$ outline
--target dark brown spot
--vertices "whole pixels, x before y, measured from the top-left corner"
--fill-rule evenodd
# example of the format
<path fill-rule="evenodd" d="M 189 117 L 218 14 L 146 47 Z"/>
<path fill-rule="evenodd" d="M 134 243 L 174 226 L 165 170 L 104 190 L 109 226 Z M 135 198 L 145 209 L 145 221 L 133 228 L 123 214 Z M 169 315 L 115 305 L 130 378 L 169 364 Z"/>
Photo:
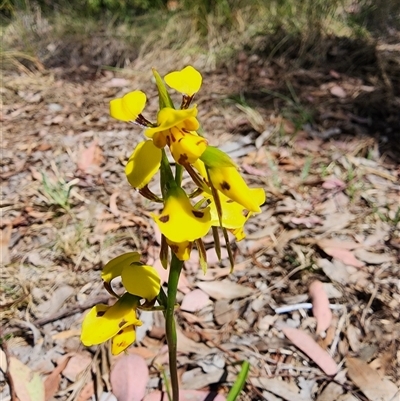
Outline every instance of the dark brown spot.
<path fill-rule="evenodd" d="M 196 142 L 196 145 L 199 145 L 203 143 L 205 141 L 201 140 L 198 140 L 200 141 Z"/>
<path fill-rule="evenodd" d="M 159 221 L 161 221 L 163 223 L 167 223 L 169 220 L 169 215 L 163 215 L 165 216 L 161 216 L 159 219 Z"/>
<path fill-rule="evenodd" d="M 179 246 L 177 245 L 169 245 L 171 249 L 175 254 L 179 252 Z"/>
<path fill-rule="evenodd" d="M 119 335 L 120 335 L 124 333 L 124 329 L 122 329 L 116 334 Z"/>
<path fill-rule="evenodd" d="M 178 164 L 182 165 L 186 165 L 187 164 L 188 156 L 184 153 L 180 155 L 178 162 Z"/>
<path fill-rule="evenodd" d="M 124 319 L 122 320 L 121 321 L 121 322 L 117 325 L 121 328 L 128 322 L 124 320 Z"/>
<path fill-rule="evenodd" d="M 230 199 L 229 199 L 225 202 L 228 203 L 233 203 L 234 201 Z"/>
<path fill-rule="evenodd" d="M 100 317 L 105 316 L 103 315 L 107 312 L 105 311 L 99 311 L 96 313 L 96 317 Z"/>
<path fill-rule="evenodd" d="M 169 147 L 171 144 L 171 140 L 169 135 L 167 135 L 166 138 L 166 142 Z"/>
<path fill-rule="evenodd" d="M 176 140 L 175 136 L 171 133 L 170 137 L 171 137 L 172 142 L 176 142 Z"/>
<path fill-rule="evenodd" d="M 192 210 L 193 215 L 198 218 L 202 218 L 204 216 L 204 212 L 199 211 L 195 210 Z"/>
<path fill-rule="evenodd" d="M 226 181 L 223 181 L 220 185 L 221 189 L 223 189 L 229 191 L 231 187 L 230 186 Z"/>

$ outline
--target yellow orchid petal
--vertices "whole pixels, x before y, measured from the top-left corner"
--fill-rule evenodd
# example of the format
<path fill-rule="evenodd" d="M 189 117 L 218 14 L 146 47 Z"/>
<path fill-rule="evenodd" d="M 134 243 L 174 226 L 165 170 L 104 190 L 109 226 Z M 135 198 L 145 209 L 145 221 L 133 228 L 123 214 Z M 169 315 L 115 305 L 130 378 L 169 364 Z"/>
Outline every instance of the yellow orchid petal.
<path fill-rule="evenodd" d="M 179 92 L 189 96 L 193 96 L 200 89 L 202 82 L 202 77 L 200 73 L 196 69 L 191 66 L 187 66 L 181 70 L 172 72 L 168 74 L 164 77 L 165 82 L 172 88 Z"/>
<path fill-rule="evenodd" d="M 246 221 L 246 218 L 243 213 L 245 209 L 242 205 L 232 200 L 221 193 L 219 195 L 222 211 L 222 226 L 228 229 L 236 229 L 242 227 Z M 212 226 L 220 226 L 217 210 L 215 203 L 212 201 L 210 205 L 211 216 L 212 222 Z"/>
<path fill-rule="evenodd" d="M 128 326 L 118 332 L 112 339 L 111 351 L 113 355 L 117 355 L 124 351 L 127 348 L 132 344 L 133 344 L 136 338 L 135 326 Z"/>
<path fill-rule="evenodd" d="M 141 91 L 134 91 L 125 95 L 121 98 L 114 99 L 110 101 L 110 114 L 113 118 L 127 122 L 136 120 L 138 116 L 143 110 L 145 106 L 146 100 L 146 95 Z"/>
<path fill-rule="evenodd" d="M 104 267 L 102 271 L 101 276 L 102 280 L 108 283 L 112 281 L 116 277 L 121 276 L 122 271 L 124 267 L 128 266 L 132 263 L 136 263 L 140 261 L 140 254 L 136 252 L 130 252 L 118 256 L 107 263 Z"/>
<path fill-rule="evenodd" d="M 196 118 L 197 114 L 197 108 L 195 107 L 189 109 L 181 110 L 176 110 L 170 107 L 166 107 L 161 109 L 158 113 L 157 118 L 157 127 L 151 128 L 146 129 L 145 135 L 151 139 L 156 132 L 164 131 L 176 126 L 177 127 L 190 131 L 195 131 L 199 128 L 199 124 Z"/>
<path fill-rule="evenodd" d="M 177 163 L 182 165 L 194 163 L 202 154 L 205 150 L 207 146 L 207 142 L 204 138 L 191 133 L 187 133 L 175 127 L 170 129 L 170 133 L 167 138 L 172 155 Z"/>
<path fill-rule="evenodd" d="M 157 148 L 162 149 L 167 145 L 167 136 L 169 132 L 170 131 L 161 131 L 155 133 L 152 138 L 153 143 Z"/>
<path fill-rule="evenodd" d="M 90 346 L 102 343 L 113 337 L 121 330 L 128 326 L 139 326 L 143 323 L 136 318 L 136 309 L 139 303 L 139 298 L 126 293 L 111 307 L 101 304 L 94 306 L 85 317 L 82 325 L 81 340 L 84 345 Z"/>
<path fill-rule="evenodd" d="M 193 166 L 204 180 L 207 182 L 208 181 L 208 177 L 206 168 L 204 162 L 199 159 L 193 163 Z"/>
<path fill-rule="evenodd" d="M 229 231 L 235 236 L 236 241 L 238 242 L 242 240 L 246 237 L 243 227 L 239 227 L 241 228 L 237 228 Z"/>
<path fill-rule="evenodd" d="M 257 201 L 253 197 L 249 187 L 235 167 L 213 167 L 208 169 L 209 175 L 213 186 L 224 194 L 224 195 L 238 203 L 250 211 L 255 212 L 260 212 L 261 210 Z"/>
<path fill-rule="evenodd" d="M 177 257 L 179 260 L 184 261 L 188 260 L 190 257 L 191 252 L 193 243 L 189 241 L 179 242 L 181 243 L 174 242 L 167 239 L 167 242 L 171 249 Z"/>
<path fill-rule="evenodd" d="M 163 235 L 171 241 L 178 243 L 189 241 L 193 241 L 206 235 L 211 226 L 211 217 L 209 207 L 201 210 L 197 210 L 193 208 L 185 192 L 180 188 L 175 187 L 170 190 L 166 199 L 164 208 L 160 216 L 151 214 Z"/>
<path fill-rule="evenodd" d="M 140 189 L 147 185 L 159 169 L 161 161 L 162 153 L 161 149 L 155 146 L 151 140 L 147 140 L 139 143 L 130 157 L 125 168 L 125 173 L 130 184 L 134 188 Z"/>
<path fill-rule="evenodd" d="M 146 265 L 134 265 L 130 266 L 126 266 L 123 270 L 121 276 L 122 282 L 125 288 L 129 293 L 140 297 L 150 301 L 157 297 L 159 293 L 161 285 L 161 281 L 158 273 L 154 267 Z"/>

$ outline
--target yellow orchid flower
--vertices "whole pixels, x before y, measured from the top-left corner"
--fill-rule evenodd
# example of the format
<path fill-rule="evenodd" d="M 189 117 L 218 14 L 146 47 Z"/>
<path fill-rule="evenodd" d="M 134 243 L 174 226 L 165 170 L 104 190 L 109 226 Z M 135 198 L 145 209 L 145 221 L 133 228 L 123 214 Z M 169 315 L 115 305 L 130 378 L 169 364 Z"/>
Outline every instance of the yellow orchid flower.
<path fill-rule="evenodd" d="M 251 212 L 259 213 L 261 210 L 259 205 L 252 195 L 252 192 L 238 171 L 235 167 L 210 167 L 208 170 L 209 177 L 215 189 L 216 189 L 232 200 L 238 203 Z"/>
<path fill-rule="evenodd" d="M 200 73 L 196 69 L 191 66 L 187 66 L 181 70 L 172 72 L 166 75 L 164 79 L 168 86 L 185 95 L 192 96 L 199 91 L 202 83 L 202 77 Z"/>
<path fill-rule="evenodd" d="M 104 282 L 108 284 L 115 278 L 120 276 L 125 289 L 131 294 L 150 301 L 156 298 L 159 293 L 161 285 L 161 280 L 155 268 L 151 266 L 144 265 L 139 262 L 140 258 L 139 254 L 135 252 L 131 252 L 119 256 L 107 263 L 104 268 L 101 276 Z"/>
<path fill-rule="evenodd" d="M 207 146 L 207 142 L 204 138 L 197 135 L 194 131 L 190 133 L 189 132 L 185 132 L 175 127 L 174 127 L 169 130 L 169 134 L 166 136 L 167 142 L 170 148 L 171 153 L 177 163 L 182 165 L 191 164 L 197 161 L 202 154 L 205 150 Z"/>
<path fill-rule="evenodd" d="M 176 127 L 185 131 L 196 131 L 199 127 L 199 123 L 196 117 L 198 112 L 196 107 L 188 109 L 182 110 L 177 110 L 170 107 L 164 107 L 158 112 L 157 117 L 157 126 L 149 128 L 145 130 L 145 135 L 151 139 L 155 133 L 160 132 L 168 131 L 171 127 Z"/>
<path fill-rule="evenodd" d="M 171 249 L 175 254 L 179 260 L 185 261 L 189 259 L 192 248 L 193 243 L 189 241 L 179 242 L 181 243 L 174 242 L 167 239 L 166 241 Z"/>
<path fill-rule="evenodd" d="M 188 197 L 182 188 L 178 187 L 172 187 L 169 191 L 166 198 L 164 208 L 160 216 L 151 213 L 151 215 L 158 226 L 162 234 L 169 240 L 176 243 L 181 243 L 187 241 L 193 241 L 206 235 L 211 226 L 211 217 L 209 207 L 199 210 L 193 208 Z"/>
<path fill-rule="evenodd" d="M 121 352 L 134 342 L 135 338 L 135 334 L 134 327 L 143 325 L 141 321 L 137 319 L 136 313 L 136 309 L 141 299 L 126 292 L 114 305 L 110 307 L 104 304 L 99 304 L 93 307 L 85 317 L 82 324 L 81 341 L 86 346 L 97 345 L 117 336 L 116 341 L 113 341 L 112 353 L 116 354 Z M 123 333 L 130 333 L 128 337 L 126 335 L 121 337 Z M 131 329 L 127 330 L 128 326 Z"/>
<path fill-rule="evenodd" d="M 133 188 L 140 189 L 147 185 L 155 174 L 159 171 L 162 156 L 162 152 L 160 148 L 156 147 L 152 140 L 147 140 L 139 143 L 130 157 L 125 168 L 125 173 L 130 184 Z"/>
<path fill-rule="evenodd" d="M 230 231 L 234 234 L 237 241 L 239 241 L 245 238 L 245 234 L 243 229 L 244 225 L 252 214 L 252 212 L 248 211 L 240 204 L 232 200 L 221 193 L 219 195 L 222 212 L 222 226 Z M 261 188 L 251 188 L 250 191 L 252 198 L 256 201 L 257 205 L 262 205 L 265 201 L 265 191 Z M 205 194 L 207 199 L 211 199 L 210 208 L 212 222 L 212 226 L 220 226 L 217 209 L 215 203 L 209 194 Z"/>
<path fill-rule="evenodd" d="M 110 115 L 115 119 L 127 122 L 135 121 L 139 116 L 142 112 L 145 106 L 146 100 L 146 95 L 141 91 L 136 91 L 130 92 L 125 95 L 121 98 L 114 99 L 110 101 Z"/>

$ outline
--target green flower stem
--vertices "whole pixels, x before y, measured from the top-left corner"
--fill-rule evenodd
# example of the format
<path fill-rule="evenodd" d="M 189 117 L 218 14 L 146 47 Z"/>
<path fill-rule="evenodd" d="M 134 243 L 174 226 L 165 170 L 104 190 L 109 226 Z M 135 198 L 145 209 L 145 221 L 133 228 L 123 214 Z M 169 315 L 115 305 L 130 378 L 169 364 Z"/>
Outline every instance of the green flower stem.
<path fill-rule="evenodd" d="M 174 310 L 176 301 L 177 289 L 181 270 L 183 266 L 183 262 L 178 259 L 173 253 L 172 256 L 168 281 L 167 308 L 165 312 L 166 326 L 166 332 L 169 354 L 169 362 L 171 382 L 172 392 L 172 401 L 179 401 L 179 387 L 177 369 L 177 340 L 176 327 L 174 315 Z"/>
<path fill-rule="evenodd" d="M 175 176 L 175 181 L 178 186 L 181 186 L 182 179 L 183 173 L 183 167 L 181 165 L 177 164 L 176 163 Z"/>
<path fill-rule="evenodd" d="M 162 156 L 160 168 L 160 179 L 161 189 L 162 195 L 165 201 L 168 191 L 170 188 L 172 184 L 173 186 L 175 182 L 171 167 L 164 149 L 162 149 Z"/>

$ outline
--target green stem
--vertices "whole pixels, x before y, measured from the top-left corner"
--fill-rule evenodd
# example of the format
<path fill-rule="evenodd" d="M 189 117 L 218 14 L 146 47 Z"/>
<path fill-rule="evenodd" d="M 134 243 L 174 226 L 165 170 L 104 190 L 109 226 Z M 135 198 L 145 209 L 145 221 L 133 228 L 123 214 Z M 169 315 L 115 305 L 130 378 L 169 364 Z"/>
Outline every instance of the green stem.
<path fill-rule="evenodd" d="M 165 313 L 166 325 L 166 334 L 168 346 L 171 383 L 172 391 L 172 401 L 179 401 L 179 387 L 177 369 L 177 341 L 176 326 L 174 316 L 174 310 L 176 301 L 177 289 L 181 270 L 183 266 L 183 262 L 178 259 L 173 253 L 172 256 L 168 281 L 167 308 Z"/>
<path fill-rule="evenodd" d="M 181 184 L 183 173 L 183 167 L 181 165 L 177 164 L 176 163 L 175 176 L 175 181 L 178 186 L 181 186 Z"/>

